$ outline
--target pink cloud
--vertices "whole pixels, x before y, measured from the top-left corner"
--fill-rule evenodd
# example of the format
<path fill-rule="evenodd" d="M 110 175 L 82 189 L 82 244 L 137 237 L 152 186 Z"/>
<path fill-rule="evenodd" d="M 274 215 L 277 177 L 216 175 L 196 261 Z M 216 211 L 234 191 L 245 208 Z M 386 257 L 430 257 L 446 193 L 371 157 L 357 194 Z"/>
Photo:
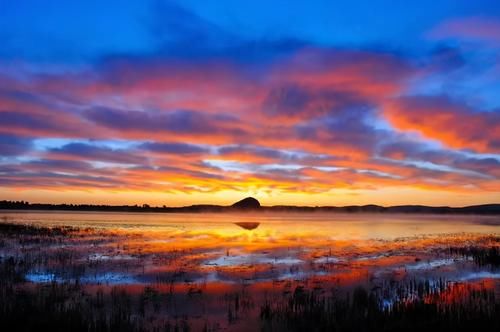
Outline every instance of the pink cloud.
<path fill-rule="evenodd" d="M 496 18 L 480 17 L 471 17 L 467 18 L 460 18 L 444 22 L 431 31 L 430 37 L 439 39 L 446 38 L 463 38 L 471 40 L 475 40 L 485 42 L 496 46 L 500 46 L 500 20 Z"/>

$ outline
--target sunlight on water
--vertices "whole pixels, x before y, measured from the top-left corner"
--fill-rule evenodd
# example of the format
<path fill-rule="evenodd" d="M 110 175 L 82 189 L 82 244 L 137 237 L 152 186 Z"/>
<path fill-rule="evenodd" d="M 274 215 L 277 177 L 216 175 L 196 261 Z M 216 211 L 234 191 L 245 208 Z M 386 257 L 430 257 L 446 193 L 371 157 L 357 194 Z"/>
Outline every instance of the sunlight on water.
<path fill-rule="evenodd" d="M 351 268 L 378 269 L 377 275 L 402 268 L 407 272 L 422 273 L 426 271 L 453 267 L 466 264 L 463 257 L 434 257 L 429 250 L 467 241 L 481 235 L 499 234 L 499 219 L 495 216 L 408 215 L 377 214 L 272 213 L 265 214 L 172 214 L 66 212 L 4 212 L 0 218 L 7 222 L 44 226 L 75 226 L 105 233 L 97 237 L 103 244 L 90 246 L 84 242 L 75 247 L 82 250 L 80 261 L 114 267 L 121 264 L 127 267 L 127 273 L 113 268 L 79 276 L 79 281 L 119 283 L 147 282 L 155 278 L 178 274 L 180 279 L 191 280 L 209 279 L 230 282 L 241 279 L 266 280 L 289 278 L 300 278 L 331 273 L 332 266 L 337 274 L 341 267 Z M 25 276 L 29 281 L 40 282 L 65 279 L 69 277 L 33 271 Z M 481 275 L 464 267 L 464 273 Z"/>
<path fill-rule="evenodd" d="M 0 216 L 3 220 L 15 222 L 53 226 L 59 226 L 63 225 L 81 227 L 92 227 L 127 230 L 138 230 L 142 232 L 170 232 L 174 234 L 191 233 L 204 234 L 217 234 L 224 237 L 241 236 L 245 235 L 249 238 L 273 237 L 282 238 L 299 235 L 303 235 L 341 240 L 358 239 L 391 239 L 397 237 L 404 237 L 431 234 L 448 234 L 452 228 L 453 232 L 465 232 L 486 233 L 497 232 L 500 225 L 500 217 L 496 216 L 439 215 L 352 214 L 304 213 L 293 214 L 289 213 L 249 214 L 174 213 L 170 214 L 156 213 L 111 213 L 89 212 L 3 212 Z M 244 229 L 250 225 L 250 229 Z"/>
<path fill-rule="evenodd" d="M 46 212 L 7 212 L 1 214 L 4 235 L 0 249 L 0 261 L 7 267 L 4 272 L 17 272 L 17 280 L 35 287 L 81 287 L 82 291 L 94 294 L 95 287 L 116 291 L 116 286 L 131 298 L 140 289 L 142 299 L 155 292 L 167 295 L 166 312 L 174 316 L 181 312 L 189 317 L 190 323 L 196 323 L 198 317 L 208 317 L 219 324 L 227 319 L 227 299 L 236 294 L 247 302 L 246 316 L 240 324 L 253 323 L 271 296 L 275 304 L 286 305 L 308 292 L 315 296 L 338 300 L 360 287 L 369 291 L 378 310 L 391 311 L 402 304 L 421 301 L 442 304 L 477 297 L 474 292 L 480 290 L 486 300 L 500 288 L 499 251 L 500 225 L 498 216 L 358 214 L 288 213 L 256 214 L 181 214 Z M 212 305 L 213 315 L 205 314 L 206 305 Z M 171 299 L 176 301 L 174 307 L 169 304 Z M 250 303 L 258 303 L 259 307 L 252 307 Z"/>

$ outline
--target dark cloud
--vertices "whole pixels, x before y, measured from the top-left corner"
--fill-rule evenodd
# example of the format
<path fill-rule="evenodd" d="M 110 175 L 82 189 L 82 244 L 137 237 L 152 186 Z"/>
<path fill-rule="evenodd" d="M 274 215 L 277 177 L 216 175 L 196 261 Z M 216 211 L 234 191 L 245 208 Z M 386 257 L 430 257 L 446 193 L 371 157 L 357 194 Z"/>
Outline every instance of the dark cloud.
<path fill-rule="evenodd" d="M 188 59 L 192 61 L 205 61 L 209 59 L 223 59 L 234 62 L 268 62 L 291 53 L 312 43 L 296 37 L 280 36 L 273 38 L 246 38 L 235 30 L 230 30 L 210 21 L 178 4 L 162 1 L 154 1 L 152 8 L 152 18 L 148 25 L 149 30 L 157 45 L 153 57 Z"/>
<path fill-rule="evenodd" d="M 32 137 L 44 137 L 48 136 L 59 137 L 79 137 L 86 128 L 86 125 L 78 115 L 74 107 L 64 103 L 63 101 L 49 97 L 50 93 L 38 91 L 32 86 L 23 87 L 29 91 L 23 91 L 13 88 L 0 89 L 0 112 L 1 124 L 0 131 Z M 14 81 L 19 85 L 25 85 L 18 81 Z"/>
<path fill-rule="evenodd" d="M 354 110 L 347 110 L 337 114 L 314 120 L 301 123 L 295 126 L 295 133 L 299 139 L 306 141 L 312 141 L 329 148 L 332 154 L 339 156 L 346 154 L 354 154 L 358 153 L 369 154 L 373 154 L 378 144 L 383 141 L 390 138 L 392 134 L 385 130 L 377 129 L 369 124 L 369 119 L 373 114 L 367 109 L 358 109 Z M 337 148 L 338 154 L 335 153 Z"/>
<path fill-rule="evenodd" d="M 369 106 L 374 104 L 362 96 L 350 91 L 339 91 L 332 89 L 316 89 L 292 84 L 286 85 L 271 89 L 263 103 L 263 109 L 265 113 L 271 116 L 281 115 L 282 116 L 296 116 L 310 118 L 327 115 L 346 110 Z"/>
<path fill-rule="evenodd" d="M 438 44 L 432 51 L 429 58 L 429 64 L 432 70 L 440 72 L 444 72 L 448 73 L 451 71 L 462 68 L 467 64 L 467 60 L 462 51 L 459 47 L 449 45 L 445 44 Z"/>
<path fill-rule="evenodd" d="M 65 156 L 69 156 L 84 160 L 100 161 L 130 164 L 134 164 L 148 162 L 142 157 L 134 154 L 133 151 L 127 150 L 112 149 L 108 147 L 98 146 L 86 143 L 70 143 L 58 148 L 50 149 L 48 152 L 52 154 Z"/>
<path fill-rule="evenodd" d="M 13 156 L 21 155 L 29 151 L 32 147 L 32 139 L 28 138 L 5 134 L 0 134 L 0 157 Z"/>
<path fill-rule="evenodd" d="M 465 169 L 473 171 L 487 175 L 490 175 L 497 178 L 500 178 L 500 160 L 496 158 L 486 157 L 488 158 L 480 157 L 464 157 L 466 158 L 461 158 L 454 160 L 453 165 L 458 168 Z"/>
<path fill-rule="evenodd" d="M 210 47 L 212 48 L 230 43 L 237 39 L 235 34 L 224 30 L 215 24 L 208 21 L 191 11 L 171 2 L 159 1 L 155 1 L 152 7 L 152 12 L 153 18 L 150 24 L 150 29 L 153 35 L 162 48 L 172 51 L 179 51 L 184 48 L 184 52 L 189 52 L 194 49 Z"/>
<path fill-rule="evenodd" d="M 20 169 L 23 170 L 37 171 L 38 172 L 43 171 L 58 172 L 56 171 L 69 172 L 73 173 L 76 172 L 93 171 L 93 167 L 86 161 L 78 160 L 50 159 L 41 159 L 39 160 L 34 160 L 23 163 L 20 165 Z"/>
<path fill-rule="evenodd" d="M 51 188 L 64 186 L 66 188 L 76 188 L 83 189 L 91 187 L 94 188 L 114 188 L 123 186 L 126 183 L 117 179 L 105 176 L 82 175 L 74 174 L 76 175 L 56 173 L 48 171 L 35 173 L 27 172 L 14 173 L 9 176 L 0 176 L 0 186 L 15 186 L 23 188 L 31 188 L 35 187 L 42 188 Z"/>
<path fill-rule="evenodd" d="M 174 143 L 152 142 L 147 142 L 140 145 L 137 149 L 161 153 L 184 154 L 196 154 L 205 153 L 209 151 L 206 147 L 191 144 L 179 143 Z"/>
<path fill-rule="evenodd" d="M 469 171 L 495 178 L 500 176 L 500 158 L 486 157 L 481 155 L 473 154 L 462 151 L 458 151 L 442 149 L 432 148 L 427 145 L 417 141 L 403 141 L 393 142 L 381 145 L 378 152 L 380 156 L 395 160 L 417 162 L 429 162 L 439 166 L 445 166 L 462 171 Z"/>
<path fill-rule="evenodd" d="M 24 113 L 13 111 L 2 111 L 0 115 L 2 119 L 2 124 L 5 129 L 14 128 L 21 128 L 34 131 L 52 131 L 56 132 L 60 130 L 61 131 L 66 131 L 66 127 L 65 129 L 64 126 L 59 126 L 57 122 L 51 121 L 51 119 L 43 115 L 39 114 L 34 114 Z"/>
<path fill-rule="evenodd" d="M 233 145 L 229 146 L 225 146 L 221 147 L 217 150 L 219 155 L 236 155 L 240 154 L 241 155 L 245 154 L 262 157 L 266 158 L 279 160 L 280 159 L 285 159 L 286 155 L 284 152 L 274 149 L 263 147 L 254 146 L 248 145 Z"/>
<path fill-rule="evenodd" d="M 159 111 L 144 111 L 124 110 L 100 107 L 87 110 L 84 115 L 87 119 L 94 122 L 99 125 L 117 130 L 146 131 L 160 131 L 176 133 L 193 134 L 214 134 L 222 130 L 221 124 L 237 124 L 237 120 L 233 117 L 219 114 L 214 114 L 210 115 L 205 113 L 189 110 L 179 110 L 167 112 Z M 235 134 L 242 134 L 238 129 L 230 128 L 226 130 Z"/>

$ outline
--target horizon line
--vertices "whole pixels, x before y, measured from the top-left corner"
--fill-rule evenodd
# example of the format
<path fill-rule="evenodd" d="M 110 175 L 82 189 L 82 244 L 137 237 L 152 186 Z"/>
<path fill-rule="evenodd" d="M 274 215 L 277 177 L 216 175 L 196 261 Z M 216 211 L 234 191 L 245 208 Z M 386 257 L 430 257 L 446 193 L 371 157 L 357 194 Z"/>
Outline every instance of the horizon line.
<path fill-rule="evenodd" d="M 146 209 L 180 209 L 194 207 L 219 207 L 223 208 L 230 207 L 234 204 L 248 198 L 255 198 L 253 197 L 246 197 L 227 205 L 208 203 L 195 203 L 188 205 L 171 206 L 167 205 L 150 205 L 149 203 L 123 204 L 109 204 L 87 203 L 53 203 L 33 202 L 22 200 L 0 200 L 0 210 L 2 203 L 11 203 L 15 204 L 24 203 L 30 205 L 62 206 L 68 206 L 111 207 L 126 207 Z M 411 207 L 446 208 L 456 209 L 494 205 L 500 205 L 500 202 L 492 202 L 490 203 L 486 203 L 467 205 L 456 206 L 448 205 L 431 205 L 410 203 L 393 205 L 384 205 L 372 203 L 366 204 L 333 205 L 296 205 L 290 204 L 260 205 L 259 208 L 277 208 L 281 207 L 300 208 L 337 208 L 360 207 L 370 207 L 370 206 L 383 208 L 406 207 Z"/>

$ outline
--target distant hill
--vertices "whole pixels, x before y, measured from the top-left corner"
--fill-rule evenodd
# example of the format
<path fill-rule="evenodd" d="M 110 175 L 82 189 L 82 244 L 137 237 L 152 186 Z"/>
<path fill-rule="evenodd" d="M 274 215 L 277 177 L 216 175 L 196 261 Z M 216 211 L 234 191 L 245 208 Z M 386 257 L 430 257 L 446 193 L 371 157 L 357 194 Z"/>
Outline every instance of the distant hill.
<path fill-rule="evenodd" d="M 286 205 L 268 206 L 261 206 L 258 200 L 252 197 L 247 197 L 229 206 L 213 205 L 194 205 L 182 207 L 152 207 L 146 204 L 142 205 L 125 205 L 121 206 L 101 205 L 73 204 L 47 204 L 31 203 L 23 201 L 0 201 L 0 209 L 21 210 L 49 210 L 72 211 L 92 211 L 115 212 L 152 212 L 175 213 L 186 213 L 248 211 L 279 212 L 319 212 L 342 213 L 411 213 L 434 214 L 471 214 L 494 215 L 500 215 L 500 204 L 490 204 L 460 207 L 449 207 L 445 206 L 437 207 L 418 205 L 406 205 L 385 207 L 377 205 L 365 205 L 359 206 L 355 205 L 338 207 L 336 206 L 319 206 L 315 207 L 307 206 L 290 206 Z"/>
<path fill-rule="evenodd" d="M 231 207 L 235 209 L 246 210 L 255 210 L 260 208 L 261 206 L 258 200 L 252 197 L 247 197 L 233 204 Z"/>

